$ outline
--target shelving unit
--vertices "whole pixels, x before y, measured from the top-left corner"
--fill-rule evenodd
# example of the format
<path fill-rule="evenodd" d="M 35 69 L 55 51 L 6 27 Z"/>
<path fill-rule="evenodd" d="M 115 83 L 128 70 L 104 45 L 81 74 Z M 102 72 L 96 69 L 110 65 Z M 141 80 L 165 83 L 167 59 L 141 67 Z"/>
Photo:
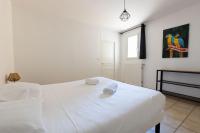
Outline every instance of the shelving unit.
<path fill-rule="evenodd" d="M 186 71 L 170 70 L 157 70 L 156 79 L 156 90 L 158 90 L 165 94 L 176 96 L 184 98 L 195 101 L 200 102 L 200 98 L 190 96 L 182 94 L 179 94 L 174 92 L 163 90 L 163 84 L 169 84 L 179 86 L 181 86 L 195 88 L 200 89 L 200 84 L 195 84 L 187 83 L 179 82 L 175 81 L 163 80 L 163 77 L 164 73 L 168 72 L 173 73 L 179 73 L 194 74 L 199 74 L 200 76 L 200 72 L 196 71 Z M 159 90 L 158 88 L 159 86 Z"/>

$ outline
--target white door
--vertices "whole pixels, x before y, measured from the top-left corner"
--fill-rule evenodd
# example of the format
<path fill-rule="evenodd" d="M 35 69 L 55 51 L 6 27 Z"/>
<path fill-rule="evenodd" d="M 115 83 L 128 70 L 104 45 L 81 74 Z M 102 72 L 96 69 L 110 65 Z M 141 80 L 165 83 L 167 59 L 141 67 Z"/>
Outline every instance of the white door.
<path fill-rule="evenodd" d="M 140 86 L 142 85 L 142 61 L 138 59 L 139 53 L 139 47 L 140 33 L 140 29 L 135 29 L 137 30 L 130 31 L 121 35 L 121 51 L 120 49 L 121 55 L 121 81 L 127 83 Z"/>
<path fill-rule="evenodd" d="M 115 77 L 115 44 L 114 42 L 106 41 L 102 41 L 101 46 L 101 59 L 100 57 L 101 65 L 101 76 L 104 77 L 112 79 L 116 78 Z"/>

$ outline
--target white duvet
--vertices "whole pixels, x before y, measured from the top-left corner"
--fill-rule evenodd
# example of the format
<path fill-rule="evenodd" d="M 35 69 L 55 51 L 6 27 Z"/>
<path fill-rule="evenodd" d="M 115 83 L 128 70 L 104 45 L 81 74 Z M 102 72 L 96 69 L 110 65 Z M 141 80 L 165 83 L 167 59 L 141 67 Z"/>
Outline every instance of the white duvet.
<path fill-rule="evenodd" d="M 149 128 L 159 123 L 162 117 L 162 111 L 164 107 L 165 101 L 165 97 L 160 93 L 152 90 L 126 84 L 117 81 L 118 87 L 117 91 L 114 95 L 108 96 L 103 95 L 103 89 L 114 81 L 104 78 L 97 78 L 101 81 L 96 86 L 90 85 L 86 85 L 84 80 L 58 84 L 46 85 L 42 86 L 44 102 L 43 100 L 43 120 L 48 133 L 143 133 Z"/>
<path fill-rule="evenodd" d="M 41 109 L 42 103 L 40 99 L 32 98 L 28 99 L 25 99 L 13 101 L 5 102 L 0 102 L 0 133 L 44 133 L 46 132 L 45 129 L 42 119 L 42 111 Z"/>
<path fill-rule="evenodd" d="M 43 101 L 41 96 L 40 85 L 38 84 L 30 83 L 19 82 L 15 83 L 12 83 L 8 84 L 0 85 L 0 133 L 44 133 L 47 131 L 46 130 L 43 123 L 42 116 L 42 101 Z"/>

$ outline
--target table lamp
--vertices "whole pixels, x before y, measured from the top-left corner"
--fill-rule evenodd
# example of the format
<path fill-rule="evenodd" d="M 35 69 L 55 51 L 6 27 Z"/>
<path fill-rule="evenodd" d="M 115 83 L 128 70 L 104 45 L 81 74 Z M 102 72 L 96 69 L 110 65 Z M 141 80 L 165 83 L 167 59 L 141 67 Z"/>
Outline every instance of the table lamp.
<path fill-rule="evenodd" d="M 11 82 L 15 82 L 20 80 L 21 78 L 18 73 L 10 73 L 7 80 Z"/>

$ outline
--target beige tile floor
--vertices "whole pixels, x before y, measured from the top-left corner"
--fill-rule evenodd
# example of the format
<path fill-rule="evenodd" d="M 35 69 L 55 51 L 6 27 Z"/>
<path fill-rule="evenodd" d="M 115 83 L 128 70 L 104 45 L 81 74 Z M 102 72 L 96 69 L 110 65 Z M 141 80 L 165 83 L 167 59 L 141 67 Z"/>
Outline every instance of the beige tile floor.
<path fill-rule="evenodd" d="M 176 97 L 168 96 L 166 96 L 165 114 L 163 119 L 161 123 L 161 133 L 200 133 L 200 103 L 190 101 L 181 99 Z M 154 128 L 147 130 L 147 133 L 155 133 L 155 132 Z"/>

